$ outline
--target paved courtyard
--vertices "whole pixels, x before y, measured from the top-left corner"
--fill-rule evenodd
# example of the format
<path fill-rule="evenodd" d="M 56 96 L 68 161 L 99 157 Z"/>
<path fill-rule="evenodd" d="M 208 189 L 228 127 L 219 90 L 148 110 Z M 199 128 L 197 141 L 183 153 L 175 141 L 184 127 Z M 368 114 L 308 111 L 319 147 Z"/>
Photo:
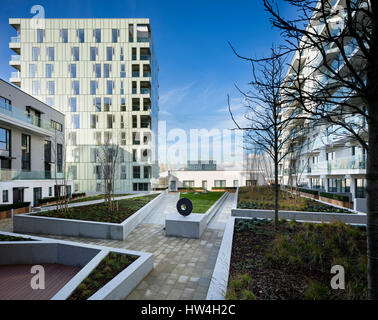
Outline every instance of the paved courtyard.
<path fill-rule="evenodd" d="M 230 215 L 232 205 L 234 201 L 234 194 L 230 194 L 211 222 L 209 226 L 200 239 L 191 239 L 171 237 L 166 237 L 162 221 L 165 214 L 170 212 L 175 205 L 178 195 L 170 192 L 165 198 L 152 215 L 141 224 L 123 241 L 51 236 L 53 238 L 126 249 L 148 252 L 154 254 L 154 269 L 136 288 L 126 299 L 149 299 L 193 299 L 198 300 L 205 299 L 217 257 L 223 234 L 225 222 Z M 0 230 L 12 232 L 12 219 L 0 220 Z"/>

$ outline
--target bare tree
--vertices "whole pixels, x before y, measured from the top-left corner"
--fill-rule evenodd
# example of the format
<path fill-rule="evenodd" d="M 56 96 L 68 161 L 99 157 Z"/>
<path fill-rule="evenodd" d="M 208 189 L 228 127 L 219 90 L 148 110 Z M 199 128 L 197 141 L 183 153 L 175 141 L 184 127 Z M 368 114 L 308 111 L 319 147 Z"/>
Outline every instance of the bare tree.
<path fill-rule="evenodd" d="M 120 150 L 119 144 L 114 144 L 106 143 L 100 147 L 97 156 L 97 160 L 101 166 L 101 173 L 104 184 L 105 192 L 104 201 L 108 208 L 109 212 L 114 212 L 115 209 L 112 198 L 114 193 L 114 183 L 116 178 L 115 176 L 117 172 L 118 162 L 118 157 Z"/>
<path fill-rule="evenodd" d="M 343 0 L 335 7 L 335 1 L 327 0 L 283 0 L 297 12 L 294 19 L 283 16 L 275 0 L 263 0 L 266 11 L 270 14 L 272 25 L 278 29 L 285 39 L 285 43 L 281 48 L 280 56 L 287 54 L 295 55 L 288 74 L 292 76 L 294 85 L 286 87 L 286 94 L 291 96 L 298 108 L 310 115 L 313 122 L 322 122 L 327 129 L 346 139 L 352 138 L 367 150 L 366 180 L 367 206 L 368 299 L 378 299 L 378 161 L 378 27 L 377 23 L 378 11 L 378 2 L 367 0 Z M 268 57 L 257 61 L 265 61 L 272 58 Z"/>
<path fill-rule="evenodd" d="M 234 117 L 229 103 L 229 111 L 234 122 L 238 129 L 245 132 L 246 143 L 252 145 L 250 147 L 270 156 L 274 164 L 274 184 L 275 202 L 274 206 L 275 216 L 275 224 L 278 225 L 279 195 L 279 165 L 288 153 L 285 149 L 285 143 L 292 137 L 286 134 L 286 129 L 288 129 L 291 121 L 291 116 L 284 120 L 281 119 L 280 114 L 282 108 L 286 102 L 282 98 L 281 91 L 281 87 L 285 77 L 285 61 L 279 55 L 275 48 L 271 48 L 271 59 L 260 62 L 252 63 L 252 79 L 250 83 L 252 89 L 245 93 L 238 88 L 243 95 L 247 104 L 247 113 L 244 115 L 249 125 L 245 126 L 239 125 Z"/>

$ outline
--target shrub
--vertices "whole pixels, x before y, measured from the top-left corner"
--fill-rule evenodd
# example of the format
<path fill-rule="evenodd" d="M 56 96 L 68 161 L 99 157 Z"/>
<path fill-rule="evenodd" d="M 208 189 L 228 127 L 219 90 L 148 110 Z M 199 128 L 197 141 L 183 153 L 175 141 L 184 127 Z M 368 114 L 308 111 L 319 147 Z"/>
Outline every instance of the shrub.
<path fill-rule="evenodd" d="M 307 300 L 323 300 L 327 299 L 329 291 L 329 289 L 324 285 L 316 281 L 311 281 L 308 286 L 304 293 L 304 298 Z"/>
<path fill-rule="evenodd" d="M 309 194 L 315 195 L 319 195 L 319 191 L 315 190 L 302 188 L 298 188 L 298 191 Z"/>
<path fill-rule="evenodd" d="M 72 193 L 71 197 L 73 198 L 84 197 L 86 196 L 86 193 L 84 192 L 82 193 Z"/>
<path fill-rule="evenodd" d="M 327 198 L 336 200 L 345 202 L 349 202 L 349 197 L 345 195 L 336 194 L 324 192 L 320 192 L 320 196 L 322 197 L 326 197 Z"/>
<path fill-rule="evenodd" d="M 0 205 L 0 212 L 3 211 L 8 211 L 8 210 L 21 208 L 28 207 L 30 206 L 30 202 L 18 202 L 20 203 L 10 204 L 4 204 Z"/>

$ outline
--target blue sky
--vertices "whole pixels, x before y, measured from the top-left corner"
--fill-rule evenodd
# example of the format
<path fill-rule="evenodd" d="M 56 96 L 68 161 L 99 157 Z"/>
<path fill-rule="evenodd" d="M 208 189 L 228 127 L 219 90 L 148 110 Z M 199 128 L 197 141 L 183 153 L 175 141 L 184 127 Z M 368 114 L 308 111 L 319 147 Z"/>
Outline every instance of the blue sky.
<path fill-rule="evenodd" d="M 267 54 L 272 43 L 280 43 L 280 36 L 277 30 L 272 29 L 266 13 L 260 0 L 155 0 L 113 0 L 101 1 L 77 0 L 51 1 L 1 0 L 0 19 L 0 42 L 3 48 L 0 52 L 0 77 L 7 80 L 12 69 L 8 64 L 12 51 L 7 48 L 10 37 L 15 35 L 14 29 L 8 25 L 8 17 L 32 17 L 30 10 L 33 5 L 43 5 L 46 18 L 128 18 L 147 17 L 151 19 L 151 25 L 160 71 L 159 76 L 160 90 L 160 120 L 167 120 L 167 129 L 179 127 L 187 130 L 191 128 L 229 128 L 233 126 L 227 111 L 227 94 L 230 94 L 232 102 L 237 109 L 241 102 L 240 96 L 234 87 L 234 83 L 245 89 L 250 78 L 250 66 L 235 56 L 226 41 L 230 41 L 244 56 L 259 56 Z"/>

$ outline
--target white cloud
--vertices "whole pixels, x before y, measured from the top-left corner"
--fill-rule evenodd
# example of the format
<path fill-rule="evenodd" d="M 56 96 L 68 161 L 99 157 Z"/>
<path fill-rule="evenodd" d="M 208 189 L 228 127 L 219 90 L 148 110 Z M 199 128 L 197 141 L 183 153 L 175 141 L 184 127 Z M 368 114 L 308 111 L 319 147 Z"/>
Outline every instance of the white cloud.
<path fill-rule="evenodd" d="M 159 103 L 160 105 L 165 107 L 170 106 L 174 106 L 180 103 L 189 92 L 192 87 L 193 87 L 194 83 L 194 82 L 191 83 L 184 86 L 175 88 L 168 91 L 164 93 L 160 96 Z"/>

